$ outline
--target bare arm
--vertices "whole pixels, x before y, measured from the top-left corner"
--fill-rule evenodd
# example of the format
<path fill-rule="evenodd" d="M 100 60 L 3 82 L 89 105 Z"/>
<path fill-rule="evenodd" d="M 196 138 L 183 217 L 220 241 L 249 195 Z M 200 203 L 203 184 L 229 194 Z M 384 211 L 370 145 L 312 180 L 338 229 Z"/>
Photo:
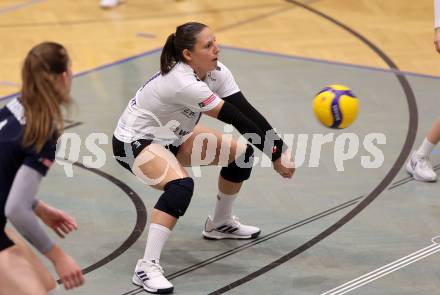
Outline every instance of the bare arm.
<path fill-rule="evenodd" d="M 68 215 L 61 211 L 49 206 L 42 202 L 38 202 L 35 197 L 42 179 L 42 175 L 36 170 L 25 165 L 22 165 L 17 172 L 6 203 L 5 212 L 8 219 L 24 237 L 52 262 L 66 289 L 70 289 L 82 285 L 84 280 L 81 270 L 75 261 L 61 249 L 58 245 L 54 244 L 42 228 L 37 218 L 37 215 L 48 225 L 54 229 L 61 236 L 65 233 L 69 232 L 76 227 L 76 223 Z"/>

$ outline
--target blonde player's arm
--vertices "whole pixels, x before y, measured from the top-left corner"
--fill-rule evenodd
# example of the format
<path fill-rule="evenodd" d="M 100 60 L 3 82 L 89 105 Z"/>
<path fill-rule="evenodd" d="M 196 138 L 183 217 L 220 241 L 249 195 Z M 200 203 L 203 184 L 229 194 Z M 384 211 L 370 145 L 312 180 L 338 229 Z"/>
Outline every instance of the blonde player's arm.
<path fill-rule="evenodd" d="M 56 270 L 63 282 L 65 288 L 70 289 L 82 285 L 84 281 L 80 268 L 72 258 L 68 255 L 56 244 L 48 236 L 41 227 L 37 219 L 37 216 L 34 211 L 34 206 L 36 202 L 35 196 L 38 190 L 42 176 L 38 171 L 26 165 L 22 165 L 17 172 L 12 185 L 5 208 L 5 214 L 8 219 L 23 236 L 53 263 Z"/>
<path fill-rule="evenodd" d="M 73 218 L 63 211 L 51 206 L 47 204 L 41 200 L 37 200 L 34 211 L 37 216 L 50 228 L 61 238 L 63 238 L 68 234 L 79 227 L 76 222 Z"/>

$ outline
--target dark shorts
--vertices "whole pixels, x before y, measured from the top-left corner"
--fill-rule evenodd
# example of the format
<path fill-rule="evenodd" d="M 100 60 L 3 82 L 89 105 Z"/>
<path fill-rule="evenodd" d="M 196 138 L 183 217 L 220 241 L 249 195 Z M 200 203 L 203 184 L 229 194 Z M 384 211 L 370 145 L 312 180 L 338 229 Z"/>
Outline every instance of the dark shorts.
<path fill-rule="evenodd" d="M 114 135 L 112 139 L 113 153 L 117 162 L 122 166 L 131 172 L 133 172 L 131 168 L 133 164 L 135 158 L 140 154 L 143 149 L 151 144 L 153 140 L 144 139 L 140 139 L 135 141 L 131 143 L 125 143 L 119 140 L 115 136 Z M 176 156 L 179 150 L 180 146 L 168 145 L 164 147 Z M 132 150 L 133 157 L 127 157 L 124 146 L 127 146 L 128 150 Z"/>
<path fill-rule="evenodd" d="M 6 249 L 15 245 L 14 242 L 10 240 L 8 236 L 6 234 L 4 228 L 5 228 L 5 224 L 1 224 L 0 227 L 0 252 Z"/>
<path fill-rule="evenodd" d="M 4 194 L 0 194 L 0 251 L 2 251 L 9 247 L 14 246 L 14 244 L 5 233 L 5 228 L 7 221 L 6 217 L 4 213 L 5 211 L 5 207 L 7 199 Z"/>

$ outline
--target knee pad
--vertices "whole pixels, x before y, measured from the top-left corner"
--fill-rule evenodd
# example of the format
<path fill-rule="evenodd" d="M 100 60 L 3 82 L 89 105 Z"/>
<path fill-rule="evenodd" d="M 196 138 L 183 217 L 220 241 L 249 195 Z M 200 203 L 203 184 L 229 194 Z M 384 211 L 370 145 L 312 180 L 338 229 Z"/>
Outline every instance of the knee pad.
<path fill-rule="evenodd" d="M 169 182 L 165 185 L 163 194 L 160 197 L 154 208 L 169 214 L 177 218 L 184 215 L 190 203 L 193 194 L 194 188 L 194 183 L 192 178 L 186 177 L 187 178 L 173 180 Z"/>
<path fill-rule="evenodd" d="M 249 179 L 252 169 L 254 157 L 254 151 L 253 147 L 248 143 L 245 153 L 239 156 L 234 162 L 230 163 L 227 167 L 223 167 L 221 170 L 220 175 L 225 179 L 232 182 L 239 183 Z"/>

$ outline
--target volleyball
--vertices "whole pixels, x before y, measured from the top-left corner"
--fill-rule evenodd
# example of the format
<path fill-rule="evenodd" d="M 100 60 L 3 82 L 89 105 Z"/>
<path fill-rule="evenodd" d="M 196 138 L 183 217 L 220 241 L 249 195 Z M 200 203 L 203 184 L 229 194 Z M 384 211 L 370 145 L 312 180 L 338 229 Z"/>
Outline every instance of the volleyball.
<path fill-rule="evenodd" d="M 353 123 L 357 116 L 359 108 L 359 103 L 356 97 L 348 87 L 336 84 L 334 85 L 330 85 L 320 90 L 314 98 L 313 107 L 314 112 L 318 120 L 324 125 L 331 128 L 339 129 L 343 129 L 349 126 Z"/>

